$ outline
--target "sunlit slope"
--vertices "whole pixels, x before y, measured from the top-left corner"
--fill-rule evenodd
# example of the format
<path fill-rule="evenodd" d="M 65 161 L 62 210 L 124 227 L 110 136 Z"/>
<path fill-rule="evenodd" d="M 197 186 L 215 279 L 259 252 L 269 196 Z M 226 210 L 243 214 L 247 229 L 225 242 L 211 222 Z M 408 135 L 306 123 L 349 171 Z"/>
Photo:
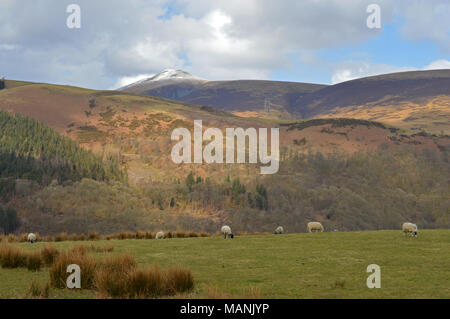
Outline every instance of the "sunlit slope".
<path fill-rule="evenodd" d="M 337 84 L 321 89 L 298 99 L 289 110 L 293 114 L 298 117 L 308 118 L 313 117 L 347 117 L 378 121 L 386 123 L 417 132 L 424 130 L 428 132 L 449 134 L 450 130 L 450 70 L 436 70 L 432 71 L 403 72 L 358 79 Z"/>
<path fill-rule="evenodd" d="M 113 91 L 100 91 L 46 84 L 27 84 L 0 91 L 0 108 L 31 116 L 49 125 L 105 159 L 112 159 L 128 172 L 129 185 L 106 183 L 84 180 L 70 184 L 61 184 L 39 189 L 30 196 L 14 198 L 11 203 L 21 216 L 26 216 L 28 222 L 24 226 L 40 225 L 39 232 L 45 233 L 70 232 L 134 230 L 139 227 L 215 231 L 224 221 L 236 226 L 238 230 L 259 231 L 271 231 L 276 224 L 291 225 L 297 231 L 302 231 L 306 220 L 320 220 L 327 227 L 350 230 L 392 228 L 404 220 L 412 220 L 426 227 L 448 227 L 447 207 L 448 187 L 447 151 L 450 140 L 449 136 L 435 136 L 424 133 L 411 134 L 380 122 L 352 119 L 317 119 L 290 121 L 239 117 L 223 110 L 183 103 L 160 98 L 148 97 Z M 175 164 L 170 156 L 175 141 L 170 140 L 174 128 L 183 127 L 192 131 L 194 120 L 203 120 L 203 129 L 214 127 L 225 133 L 225 128 L 268 128 L 275 127 L 280 129 L 280 167 L 277 173 L 269 176 L 260 174 L 260 164 Z M 257 185 L 266 185 L 267 202 L 261 200 Z M 193 172 L 196 184 L 188 186 L 187 177 Z M 236 187 L 237 177 L 245 188 Z M 23 231 L 35 231 L 31 227 Z"/>
<path fill-rule="evenodd" d="M 191 165 L 176 165 L 170 159 L 170 152 L 174 143 L 171 139 L 171 132 L 178 127 L 184 127 L 192 130 L 194 120 L 202 120 L 204 129 L 208 127 L 216 127 L 224 130 L 228 127 L 280 127 L 280 152 L 282 160 L 301 152 L 319 151 L 324 153 L 337 152 L 353 153 L 360 151 L 376 150 L 382 147 L 398 148 L 405 147 L 418 150 L 429 149 L 439 152 L 449 144 L 449 138 L 419 134 L 411 135 L 382 124 L 375 125 L 367 121 L 326 119 L 321 121 L 311 120 L 290 122 L 239 116 L 209 107 L 193 105 L 160 98 L 149 97 L 114 91 L 101 91 L 65 86 L 37 83 L 25 83 L 8 88 L 9 80 L 6 89 L 0 91 L 0 108 L 30 116 L 52 127 L 83 145 L 104 156 L 114 155 L 127 168 L 132 182 L 165 179 L 169 169 L 172 176 L 182 178 L 192 169 Z M 196 166 L 201 172 L 219 176 L 224 173 L 213 165 Z M 238 174 L 256 172 L 257 166 L 250 170 L 242 165 L 226 166 Z"/>
<path fill-rule="evenodd" d="M 212 107 L 223 110 L 239 112 L 258 112 L 260 116 L 274 118 L 290 118 L 290 114 L 286 111 L 293 101 L 304 95 L 325 87 L 325 85 L 306 83 L 275 81 L 253 80 L 215 81 L 205 81 L 186 79 L 174 79 L 161 81 L 139 83 L 133 84 L 123 89 L 123 91 L 142 95 L 163 97 L 185 102 Z M 270 105 L 272 112 L 267 114 L 265 110 L 266 102 Z"/>

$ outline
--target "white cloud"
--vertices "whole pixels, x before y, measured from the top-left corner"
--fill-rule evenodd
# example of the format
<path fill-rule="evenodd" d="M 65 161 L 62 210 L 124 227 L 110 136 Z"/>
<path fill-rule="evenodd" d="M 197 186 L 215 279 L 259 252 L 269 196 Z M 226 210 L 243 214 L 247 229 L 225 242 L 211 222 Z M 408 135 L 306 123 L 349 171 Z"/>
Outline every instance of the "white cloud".
<path fill-rule="evenodd" d="M 334 69 L 331 80 L 332 84 L 343 82 L 359 78 L 390 73 L 411 71 L 445 69 L 450 69 L 450 61 L 442 59 L 433 61 L 429 64 L 421 69 L 415 67 L 405 66 L 400 67 L 392 65 L 380 64 L 364 61 L 350 61 L 337 64 L 331 67 Z"/>
<path fill-rule="evenodd" d="M 445 69 L 450 69 L 450 61 L 444 59 L 440 59 L 432 62 L 423 68 L 424 70 L 428 70 Z"/>
<path fill-rule="evenodd" d="M 284 1 L 262 0 L 193 0 L 131 0 L 127 1 L 85 0 L 76 1 L 81 6 L 82 28 L 78 30 L 70 30 L 65 26 L 66 15 L 65 7 L 73 1 L 67 0 L 56 1 L 47 0 L 22 2 L 9 0 L 1 0 L 0 5 L 0 44 L 0 68 L 5 77 L 57 83 L 64 83 L 95 88 L 107 88 L 119 85 L 129 78 L 156 73 L 166 68 L 181 68 L 206 79 L 268 78 L 273 70 L 288 69 L 292 68 L 291 54 L 343 47 L 360 43 L 378 35 L 382 31 L 367 29 L 366 24 L 366 7 L 374 0 Z M 408 38 L 416 40 L 427 39 L 448 45 L 448 1 L 400 1 L 376 0 L 382 10 L 382 25 L 389 24 L 396 9 L 405 20 L 403 32 Z M 340 65 L 332 68 L 334 81 L 340 81 L 356 77 L 375 74 L 379 72 L 405 69 L 385 65 L 357 64 L 351 65 Z M 305 55 L 301 58 L 307 61 L 313 58 Z M 176 10 L 168 13 L 168 5 Z"/>
<path fill-rule="evenodd" d="M 7 44 L 0 44 L 0 50 L 13 50 L 18 48 L 18 46 L 17 45 Z"/>
<path fill-rule="evenodd" d="M 336 66 L 333 74 L 331 80 L 332 84 L 334 84 L 359 78 L 378 75 L 382 74 L 399 72 L 412 71 L 417 69 L 413 67 L 401 67 L 383 64 L 379 64 L 363 61 L 352 61 L 348 62 L 340 63 Z"/>
<path fill-rule="evenodd" d="M 408 0 L 400 3 L 397 10 L 404 18 L 405 22 L 401 30 L 405 37 L 414 41 L 429 40 L 436 42 L 445 53 L 450 53 L 450 2 L 447 0 L 435 0 L 431 1 L 415 0 L 414 1 Z"/>
<path fill-rule="evenodd" d="M 156 74 L 138 74 L 140 75 L 130 76 L 120 77 L 117 81 L 111 88 L 112 89 L 116 89 L 136 82 L 153 76 Z"/>

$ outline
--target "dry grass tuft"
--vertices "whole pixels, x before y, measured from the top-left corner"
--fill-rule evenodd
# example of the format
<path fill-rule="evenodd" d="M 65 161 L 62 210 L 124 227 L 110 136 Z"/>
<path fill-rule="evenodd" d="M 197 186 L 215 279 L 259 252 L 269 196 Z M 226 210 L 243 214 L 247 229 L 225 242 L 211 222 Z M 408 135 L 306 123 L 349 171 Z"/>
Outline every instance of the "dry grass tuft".
<path fill-rule="evenodd" d="M 45 299 L 49 297 L 50 291 L 50 285 L 48 282 L 44 285 L 43 286 L 39 285 L 36 281 L 32 281 L 32 282 L 29 287 L 25 294 L 25 298 L 34 298 Z"/>
<path fill-rule="evenodd" d="M 88 240 L 99 240 L 100 238 L 100 237 L 99 233 L 95 232 L 90 232 L 88 235 Z"/>
<path fill-rule="evenodd" d="M 29 252 L 23 250 L 19 248 L 12 246 L 8 244 L 2 244 L 0 247 L 0 263 L 1 267 L 6 268 L 14 268 L 25 267 L 29 270 L 36 271 L 40 270 L 42 265 L 41 254 L 39 251 Z"/>
<path fill-rule="evenodd" d="M 68 240 L 68 236 L 66 232 L 63 232 L 59 234 L 54 237 L 54 241 L 57 242 L 66 241 Z"/>
<path fill-rule="evenodd" d="M 97 263 L 93 257 L 86 254 L 81 253 L 71 253 L 61 252 L 49 270 L 50 276 L 50 282 L 53 287 L 60 288 L 66 288 L 66 281 L 69 274 L 67 272 L 67 267 L 72 264 L 75 264 L 79 266 L 81 271 L 81 289 L 89 289 L 93 288 L 94 284 L 94 280 L 95 272 L 97 267 Z"/>
<path fill-rule="evenodd" d="M 104 260 L 96 272 L 94 280 L 96 290 L 99 296 L 103 298 L 123 298 L 127 297 L 128 291 L 127 287 L 128 283 L 128 274 L 135 269 L 137 264 L 132 256 L 128 254 L 125 254 L 121 256 L 110 257 Z"/>
<path fill-rule="evenodd" d="M 191 271 L 180 267 L 174 267 L 166 271 L 166 276 L 165 280 L 167 286 L 168 294 L 183 293 L 192 290 L 194 286 L 194 279 Z"/>
<path fill-rule="evenodd" d="M 54 261 L 55 261 L 59 254 L 59 251 L 53 246 L 44 246 L 41 250 L 41 257 L 43 264 L 48 266 L 52 265 Z"/>
<path fill-rule="evenodd" d="M 0 263 L 1 267 L 6 268 L 11 268 L 26 267 L 27 265 L 27 255 L 20 249 L 15 247 L 8 244 L 2 244 L 0 247 Z"/>
<path fill-rule="evenodd" d="M 31 271 L 39 271 L 42 265 L 41 251 L 36 251 L 34 252 L 29 252 L 25 253 L 26 257 L 26 259 L 27 269 Z"/>
<path fill-rule="evenodd" d="M 334 289 L 340 288 L 344 288 L 345 286 L 345 280 L 337 280 L 330 286 Z"/>
<path fill-rule="evenodd" d="M 164 271 L 155 266 L 142 269 L 137 269 L 133 257 L 125 255 L 119 258 L 117 257 L 106 260 L 96 273 L 95 278 L 95 286 L 98 296 L 104 298 L 154 298 L 182 293 L 192 290 L 194 286 L 194 280 L 191 272 L 180 267 L 174 268 Z"/>
<path fill-rule="evenodd" d="M 12 234 L 8 234 L 7 239 L 7 241 L 11 243 L 14 242 L 18 242 L 19 240 L 19 239 L 16 235 Z"/>

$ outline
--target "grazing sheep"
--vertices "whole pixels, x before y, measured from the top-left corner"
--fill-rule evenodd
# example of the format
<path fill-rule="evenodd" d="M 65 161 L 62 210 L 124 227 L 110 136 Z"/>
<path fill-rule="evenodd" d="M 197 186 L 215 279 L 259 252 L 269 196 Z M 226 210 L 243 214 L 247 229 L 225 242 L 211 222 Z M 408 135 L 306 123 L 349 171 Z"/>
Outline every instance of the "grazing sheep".
<path fill-rule="evenodd" d="M 309 222 L 307 225 L 307 229 L 309 233 L 314 232 L 323 232 L 324 230 L 324 228 L 320 222 Z"/>
<path fill-rule="evenodd" d="M 27 237 L 28 242 L 32 243 L 36 242 L 36 238 L 37 239 L 35 234 L 33 233 L 29 233 Z"/>
<path fill-rule="evenodd" d="M 407 236 L 408 232 L 409 234 L 410 232 L 413 237 L 417 237 L 418 233 L 418 229 L 416 224 L 411 223 L 407 222 L 404 222 L 402 226 L 402 230 L 405 236 Z"/>
<path fill-rule="evenodd" d="M 225 239 L 226 239 L 228 235 L 229 238 L 234 238 L 234 234 L 232 232 L 230 227 L 226 225 L 224 225 L 223 227 L 222 225 L 221 232 Z"/>
<path fill-rule="evenodd" d="M 155 238 L 158 239 L 163 239 L 164 237 L 164 232 L 160 231 L 158 233 L 157 231 Z"/>
<path fill-rule="evenodd" d="M 281 226 L 279 226 L 275 229 L 274 234 L 283 234 L 284 232 L 284 228 Z"/>

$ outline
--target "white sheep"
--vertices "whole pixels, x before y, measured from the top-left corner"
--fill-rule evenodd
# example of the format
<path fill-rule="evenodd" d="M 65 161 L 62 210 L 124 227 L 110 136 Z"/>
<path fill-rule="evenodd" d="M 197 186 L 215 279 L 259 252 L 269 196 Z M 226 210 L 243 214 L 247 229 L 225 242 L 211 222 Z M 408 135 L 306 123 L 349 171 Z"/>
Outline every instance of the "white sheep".
<path fill-rule="evenodd" d="M 223 227 L 222 225 L 221 232 L 225 239 L 226 239 L 228 235 L 229 238 L 234 238 L 234 234 L 232 232 L 230 227 L 226 225 L 224 225 Z"/>
<path fill-rule="evenodd" d="M 33 233 L 29 233 L 27 237 L 28 242 L 32 243 L 36 242 L 37 238 L 35 234 Z"/>
<path fill-rule="evenodd" d="M 402 230 L 405 236 L 407 236 L 408 232 L 409 234 L 410 232 L 413 237 L 417 237 L 418 233 L 418 229 L 417 225 L 412 223 L 406 222 L 402 224 Z"/>
<path fill-rule="evenodd" d="M 284 232 L 284 228 L 281 226 L 279 226 L 275 229 L 274 234 L 283 234 Z"/>
<path fill-rule="evenodd" d="M 158 239 L 163 239 L 164 237 L 164 232 L 160 231 L 158 233 L 157 231 L 155 238 Z"/>
<path fill-rule="evenodd" d="M 324 230 L 324 228 L 320 222 L 309 222 L 307 225 L 307 229 L 309 233 L 314 232 L 323 232 Z"/>

